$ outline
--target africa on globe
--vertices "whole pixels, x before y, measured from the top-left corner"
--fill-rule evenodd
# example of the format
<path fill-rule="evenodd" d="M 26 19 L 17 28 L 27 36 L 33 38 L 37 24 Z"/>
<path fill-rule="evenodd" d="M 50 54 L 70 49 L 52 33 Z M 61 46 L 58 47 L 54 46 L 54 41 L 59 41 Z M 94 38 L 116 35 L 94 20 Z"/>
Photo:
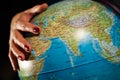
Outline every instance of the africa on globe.
<path fill-rule="evenodd" d="M 18 60 L 20 69 L 19 74 L 19 76 L 21 80 L 120 80 L 120 26 L 120 16 L 116 13 L 114 12 L 112 8 L 91 0 L 64 0 L 59 2 L 58 2 L 49 6 L 47 10 L 34 17 L 31 22 L 36 25 L 40 26 L 41 32 L 38 36 L 36 36 L 26 37 L 30 44 L 32 45 L 33 49 L 30 56 L 28 60 L 24 61 L 19 61 Z"/>

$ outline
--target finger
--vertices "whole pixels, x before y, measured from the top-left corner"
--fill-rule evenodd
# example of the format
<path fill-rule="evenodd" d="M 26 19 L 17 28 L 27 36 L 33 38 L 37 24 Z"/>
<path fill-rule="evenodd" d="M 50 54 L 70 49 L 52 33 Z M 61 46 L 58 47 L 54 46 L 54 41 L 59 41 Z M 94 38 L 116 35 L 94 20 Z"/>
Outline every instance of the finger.
<path fill-rule="evenodd" d="M 19 68 L 17 61 L 17 59 L 15 55 L 14 56 L 11 50 L 9 52 L 8 58 L 9 57 L 12 67 L 14 71 L 17 71 Z"/>
<path fill-rule="evenodd" d="M 30 32 L 34 34 L 39 34 L 40 33 L 40 29 L 39 26 L 37 26 L 29 22 L 23 21 L 18 22 L 20 23 L 16 23 L 16 28 L 21 31 Z"/>
<path fill-rule="evenodd" d="M 30 13 L 32 16 L 36 14 L 37 13 L 38 13 L 42 12 L 48 8 L 48 4 L 46 3 L 42 3 L 44 4 L 37 5 L 25 11 L 25 13 Z"/>
<path fill-rule="evenodd" d="M 30 52 L 32 50 L 32 46 L 31 45 L 23 36 L 19 31 L 15 30 L 15 34 L 13 34 L 13 39 L 14 43 L 18 45 L 27 52 Z M 13 45 L 14 45 L 14 44 L 13 43 Z"/>
<path fill-rule="evenodd" d="M 10 47 L 11 50 L 14 55 L 15 56 L 19 59 L 23 61 L 24 59 L 25 61 L 25 57 L 24 53 L 23 53 L 21 48 L 14 43 L 14 41 L 12 41 Z"/>
<path fill-rule="evenodd" d="M 28 22 L 30 21 L 32 17 L 38 13 L 40 13 L 47 9 L 48 6 L 45 2 L 44 4 L 38 5 L 35 6 L 27 10 L 26 10 L 22 13 L 21 14 L 21 15 L 19 20 L 23 21 Z"/>
<path fill-rule="evenodd" d="M 39 34 L 40 32 L 40 28 L 37 26 L 29 22 L 33 16 L 37 13 L 44 11 L 46 8 L 47 10 L 48 5 L 45 3 L 41 5 L 38 5 L 32 8 L 27 10 L 22 13 L 19 19 L 19 21 L 14 23 L 15 24 L 17 29 L 22 31 L 26 31 L 31 32 L 35 34 Z"/>

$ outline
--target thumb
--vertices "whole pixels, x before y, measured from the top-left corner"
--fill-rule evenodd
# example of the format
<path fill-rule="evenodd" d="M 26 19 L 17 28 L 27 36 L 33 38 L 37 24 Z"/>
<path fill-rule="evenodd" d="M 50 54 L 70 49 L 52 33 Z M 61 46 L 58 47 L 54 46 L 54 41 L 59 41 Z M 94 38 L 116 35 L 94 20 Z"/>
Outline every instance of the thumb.
<path fill-rule="evenodd" d="M 28 14 L 35 15 L 37 13 L 38 13 L 42 12 L 48 8 L 48 4 L 46 3 L 42 3 L 44 4 L 37 5 L 25 11 L 25 13 L 30 13 Z"/>

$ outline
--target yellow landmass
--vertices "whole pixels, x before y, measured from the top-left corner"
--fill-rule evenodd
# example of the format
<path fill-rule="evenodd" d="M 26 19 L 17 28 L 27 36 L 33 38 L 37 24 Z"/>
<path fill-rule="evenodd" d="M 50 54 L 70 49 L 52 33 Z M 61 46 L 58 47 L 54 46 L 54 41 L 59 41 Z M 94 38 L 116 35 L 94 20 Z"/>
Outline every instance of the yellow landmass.
<path fill-rule="evenodd" d="M 91 33 L 94 37 L 98 37 L 101 40 L 109 40 L 106 42 L 110 42 L 109 39 L 110 41 L 110 36 L 104 32 L 104 29 L 107 27 L 109 27 L 111 21 L 110 20 L 107 15 L 106 15 L 101 12 L 101 13 L 100 15 L 100 11 L 104 9 L 105 8 L 98 5 L 93 3 L 93 5 L 91 2 L 90 7 L 82 8 L 82 5 L 79 10 L 75 8 L 79 5 L 73 5 L 73 7 L 68 11 L 70 12 L 66 14 L 68 15 L 64 15 L 63 12 L 58 14 L 57 7 L 56 5 L 55 9 L 50 8 L 49 10 L 38 16 L 41 20 L 38 20 L 38 17 L 37 20 L 40 23 L 44 21 L 44 19 L 47 19 L 47 28 L 41 27 L 41 34 L 45 35 L 45 37 L 50 38 L 54 38 L 58 36 L 59 36 L 66 42 L 73 52 L 74 54 L 79 53 L 78 47 L 78 43 L 79 43 L 81 39 L 79 39 L 79 40 L 74 37 L 75 35 L 74 33 L 79 29 L 81 29 L 81 27 L 76 28 L 72 26 L 67 23 L 67 20 L 73 20 L 77 18 L 78 15 L 80 17 L 84 16 L 88 16 L 88 15 L 92 17 L 90 21 L 88 22 L 86 26 L 84 26 L 84 30 Z M 42 41 L 37 37 L 33 38 L 30 39 L 33 41 L 31 41 L 36 53 L 37 53 L 37 57 L 38 56 L 43 53 L 48 49 L 51 42 L 50 43 L 50 39 L 49 41 L 45 43 Z M 52 20 L 51 17 L 52 16 L 55 15 L 55 20 Z M 99 17 L 102 15 L 104 17 Z M 44 26 L 40 24 L 40 25 L 38 26 Z M 49 13 L 49 17 L 48 15 Z M 57 13 L 57 17 L 56 15 Z M 36 42 L 37 40 L 37 44 Z M 46 17 L 47 15 L 47 18 Z M 98 18 L 100 19 L 97 19 Z M 103 19 L 104 18 L 106 19 Z"/>
<path fill-rule="evenodd" d="M 35 53 L 36 53 L 36 57 L 40 56 L 41 54 L 45 53 L 45 52 L 49 47 L 51 43 L 48 39 L 48 41 L 44 41 L 40 40 L 40 37 L 34 36 L 33 37 L 29 37 L 27 38 L 31 44 L 33 49 L 34 49 Z"/>

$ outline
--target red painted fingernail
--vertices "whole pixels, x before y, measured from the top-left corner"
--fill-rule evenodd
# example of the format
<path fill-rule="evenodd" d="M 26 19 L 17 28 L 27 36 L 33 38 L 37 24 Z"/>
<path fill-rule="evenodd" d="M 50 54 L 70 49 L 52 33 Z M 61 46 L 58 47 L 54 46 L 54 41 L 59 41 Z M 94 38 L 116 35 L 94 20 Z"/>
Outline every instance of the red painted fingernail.
<path fill-rule="evenodd" d="M 18 56 L 18 59 L 22 61 L 23 61 L 22 57 L 20 56 Z"/>
<path fill-rule="evenodd" d="M 36 27 L 32 30 L 36 33 L 39 33 L 40 31 L 40 29 Z"/>
<path fill-rule="evenodd" d="M 26 51 L 29 51 L 29 47 L 25 45 L 24 48 Z"/>

